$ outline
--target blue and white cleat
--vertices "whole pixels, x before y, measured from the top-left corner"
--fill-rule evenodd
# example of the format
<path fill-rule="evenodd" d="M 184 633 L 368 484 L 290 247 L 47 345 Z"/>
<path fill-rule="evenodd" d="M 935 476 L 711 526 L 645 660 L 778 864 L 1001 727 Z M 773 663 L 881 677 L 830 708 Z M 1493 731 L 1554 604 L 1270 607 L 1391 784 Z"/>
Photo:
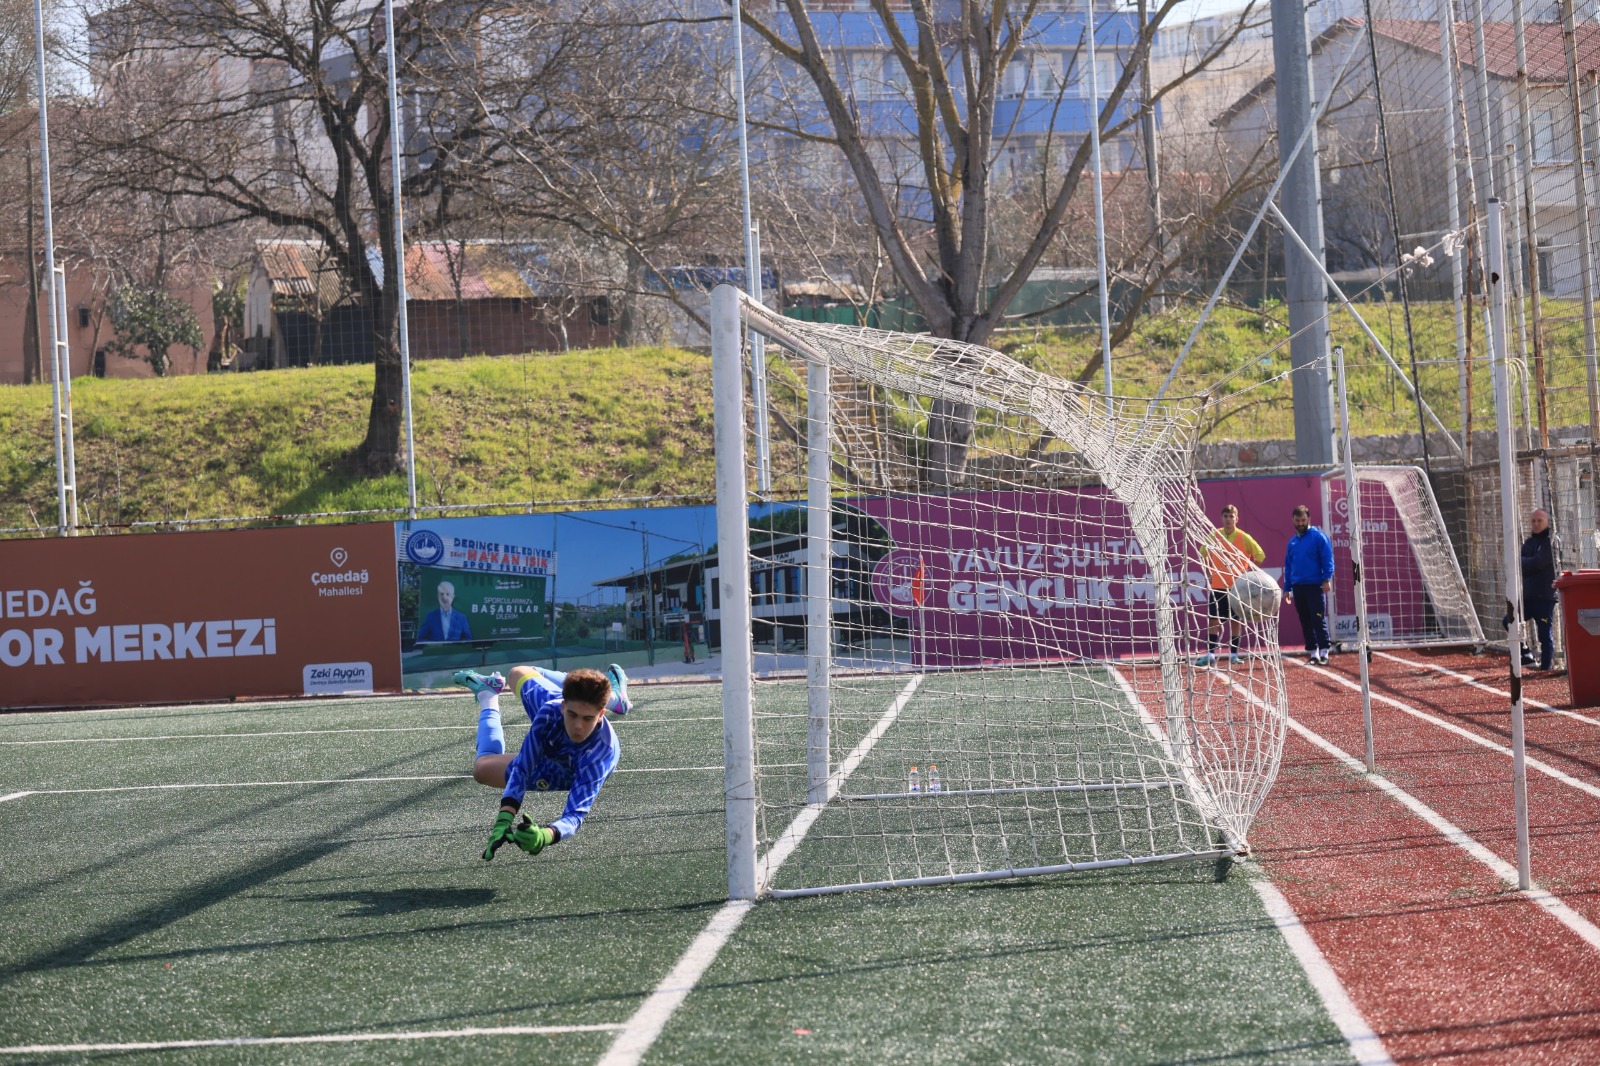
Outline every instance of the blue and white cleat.
<path fill-rule="evenodd" d="M 620 665 L 612 663 L 608 666 L 605 672 L 612 688 L 612 697 L 608 703 L 608 712 L 617 716 L 626 716 L 634 707 L 628 696 L 628 681 L 626 673 Z"/>
<path fill-rule="evenodd" d="M 496 672 L 485 675 L 469 669 L 463 669 L 456 672 L 453 676 L 454 683 L 467 687 L 475 694 L 485 691 L 489 691 L 498 694 L 504 691 L 506 687 L 506 680 L 500 673 Z"/>
<path fill-rule="evenodd" d="M 1194 661 L 1194 666 L 1205 668 L 1216 666 L 1217 658 L 1214 653 L 1207 653 L 1198 657 Z"/>

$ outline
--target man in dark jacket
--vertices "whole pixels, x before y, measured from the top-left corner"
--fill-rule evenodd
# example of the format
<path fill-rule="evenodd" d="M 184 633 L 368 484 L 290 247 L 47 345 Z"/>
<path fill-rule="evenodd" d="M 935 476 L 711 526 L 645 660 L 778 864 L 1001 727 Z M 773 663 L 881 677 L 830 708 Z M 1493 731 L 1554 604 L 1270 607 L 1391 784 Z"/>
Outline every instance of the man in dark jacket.
<path fill-rule="evenodd" d="M 1537 633 L 1540 650 L 1538 669 L 1549 672 L 1553 665 L 1552 620 L 1557 598 L 1554 586 L 1556 574 L 1556 551 L 1547 511 L 1536 509 L 1530 514 L 1529 527 L 1531 532 L 1521 545 L 1520 560 L 1523 606 L 1526 619 L 1532 623 Z M 1535 661 L 1529 645 L 1524 643 L 1521 651 L 1523 666 L 1532 667 Z"/>

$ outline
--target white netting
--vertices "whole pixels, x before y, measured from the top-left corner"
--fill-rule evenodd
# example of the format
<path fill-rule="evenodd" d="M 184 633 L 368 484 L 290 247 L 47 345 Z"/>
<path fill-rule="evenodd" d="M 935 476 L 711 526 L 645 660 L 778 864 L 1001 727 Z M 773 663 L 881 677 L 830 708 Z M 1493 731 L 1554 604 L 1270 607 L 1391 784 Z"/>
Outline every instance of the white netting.
<path fill-rule="evenodd" d="M 1414 467 L 1360 467 L 1355 472 L 1361 491 L 1362 555 L 1370 639 L 1374 645 L 1482 644 L 1484 633 L 1456 555 L 1424 472 Z M 1345 477 L 1341 474 L 1327 476 L 1329 531 L 1334 546 L 1335 574 L 1329 621 L 1335 641 L 1354 642 L 1358 636 Z"/>
<path fill-rule="evenodd" d="M 808 412 L 807 363 L 829 366 L 831 573 L 825 737 L 819 704 L 800 681 L 774 679 L 754 686 L 756 832 L 784 861 L 769 863 L 762 887 L 775 893 L 966 879 L 1238 852 L 1276 771 L 1284 738 L 1285 706 L 1275 604 L 1237 624 L 1236 634 L 1218 631 L 1216 668 L 1195 663 L 1209 648 L 1208 547 L 1216 547 L 1224 585 L 1251 566 L 1225 557 L 1200 504 L 1189 466 L 1192 408 L 1156 418 L 1120 400 L 1109 414 L 1104 399 L 984 348 L 919 336 L 786 320 L 745 305 L 750 324 L 780 346 L 767 348 L 771 491 L 751 498 L 752 635 L 717 630 L 725 658 L 746 638 L 777 656 L 819 650 L 805 623 L 809 584 L 805 579 Z"/>

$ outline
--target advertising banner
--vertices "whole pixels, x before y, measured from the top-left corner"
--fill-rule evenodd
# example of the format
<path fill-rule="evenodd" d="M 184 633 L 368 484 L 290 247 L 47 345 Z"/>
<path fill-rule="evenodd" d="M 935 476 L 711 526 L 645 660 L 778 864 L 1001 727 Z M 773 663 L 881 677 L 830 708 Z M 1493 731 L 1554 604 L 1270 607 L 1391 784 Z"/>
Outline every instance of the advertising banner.
<path fill-rule="evenodd" d="M 413 520 L 397 523 L 392 551 L 398 586 L 403 681 L 407 688 L 447 688 L 459 668 L 506 672 L 520 663 L 565 670 L 619 663 L 634 677 L 663 677 L 706 672 L 710 668 L 705 631 L 705 539 L 716 523 L 710 507 L 693 507 Z"/>
<path fill-rule="evenodd" d="M 1130 536 L 1125 507 L 1103 489 L 1093 487 L 1069 491 L 1043 491 L 857 499 L 851 503 L 880 524 L 894 548 L 874 561 L 870 583 L 872 599 L 888 613 L 904 620 L 921 661 L 934 665 L 965 665 L 994 660 L 1055 660 L 1152 654 L 1155 649 L 1155 580 L 1138 542 Z M 1204 482 L 1201 487 L 1204 508 L 1216 520 L 1226 502 L 1239 507 L 1239 525 L 1256 536 L 1267 556 L 1261 568 L 1278 578 L 1296 504 L 1304 502 L 1320 511 L 1320 478 L 1295 476 Z M 1203 626 L 1209 588 L 1204 573 L 1196 565 L 1169 573 L 1174 605 L 1195 610 Z M 1298 623 L 1290 622 L 1282 639 L 1299 639 Z M 1292 620 L 1292 606 L 1280 617 Z"/>
<path fill-rule="evenodd" d="M 359 525 L 9 541 L 0 546 L 0 703 L 6 707 L 175 702 L 237 697 L 391 691 L 400 689 L 392 522 Z"/>

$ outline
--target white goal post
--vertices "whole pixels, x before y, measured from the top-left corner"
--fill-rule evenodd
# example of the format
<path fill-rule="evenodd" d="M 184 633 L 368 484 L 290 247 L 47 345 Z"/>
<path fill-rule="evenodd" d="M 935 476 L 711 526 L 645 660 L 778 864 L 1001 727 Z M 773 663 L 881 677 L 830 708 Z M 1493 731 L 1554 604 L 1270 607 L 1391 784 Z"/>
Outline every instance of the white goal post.
<path fill-rule="evenodd" d="M 720 285 L 712 294 L 718 546 L 709 616 L 722 664 L 729 895 L 737 899 L 968 881 L 1179 860 L 1225 862 L 1247 851 L 1247 832 L 1278 770 L 1287 723 L 1275 589 L 1221 543 L 1198 498 L 1190 456 L 1196 406 L 1107 400 L 986 348 L 918 335 L 789 320 Z M 743 348 L 747 329 L 766 337 L 767 425 L 756 426 Z M 761 494 L 747 444 L 754 432 L 766 433 L 771 491 Z"/>

